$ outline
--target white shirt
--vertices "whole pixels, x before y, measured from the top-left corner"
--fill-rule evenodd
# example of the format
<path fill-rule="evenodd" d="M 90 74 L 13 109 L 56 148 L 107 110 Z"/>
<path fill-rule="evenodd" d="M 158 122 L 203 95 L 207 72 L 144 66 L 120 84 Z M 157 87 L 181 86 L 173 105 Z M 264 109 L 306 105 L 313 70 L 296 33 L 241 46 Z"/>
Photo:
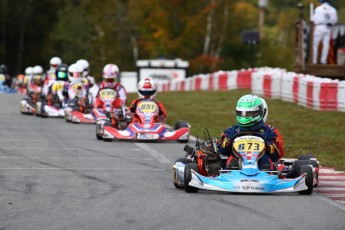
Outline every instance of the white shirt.
<path fill-rule="evenodd" d="M 313 15 L 311 20 L 313 21 L 315 25 L 325 25 L 330 24 L 334 25 L 338 21 L 337 12 L 335 8 L 333 7 L 328 3 L 324 3 L 317 7 L 316 7 L 314 15 Z"/>

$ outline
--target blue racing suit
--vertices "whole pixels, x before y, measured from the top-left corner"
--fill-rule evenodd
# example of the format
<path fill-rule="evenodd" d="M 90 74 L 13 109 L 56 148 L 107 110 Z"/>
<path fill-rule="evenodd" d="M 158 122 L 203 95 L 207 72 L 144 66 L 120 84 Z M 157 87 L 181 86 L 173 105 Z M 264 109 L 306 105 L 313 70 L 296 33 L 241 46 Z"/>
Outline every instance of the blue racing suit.
<path fill-rule="evenodd" d="M 264 124 L 263 121 L 253 126 L 248 128 L 240 127 L 237 125 L 232 126 L 226 129 L 222 134 L 221 139 L 217 142 L 217 146 L 219 151 L 221 155 L 229 156 L 233 155 L 232 150 L 232 145 L 233 137 L 240 132 L 245 132 L 252 131 L 257 132 L 263 136 L 266 143 L 266 151 L 264 155 L 260 159 L 258 163 L 259 168 L 261 169 L 263 165 L 268 164 L 272 170 L 272 162 L 277 162 L 279 159 L 279 143 L 277 140 L 278 136 L 277 135 L 270 126 Z"/>

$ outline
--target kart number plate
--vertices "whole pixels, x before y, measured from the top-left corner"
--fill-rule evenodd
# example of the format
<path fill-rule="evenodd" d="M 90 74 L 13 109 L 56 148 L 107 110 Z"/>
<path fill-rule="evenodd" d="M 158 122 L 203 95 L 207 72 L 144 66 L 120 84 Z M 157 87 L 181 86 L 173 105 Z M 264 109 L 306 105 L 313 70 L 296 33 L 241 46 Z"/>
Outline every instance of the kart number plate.
<path fill-rule="evenodd" d="M 148 140 L 153 139 L 154 139 L 154 135 L 152 134 L 144 133 L 140 133 L 142 134 L 138 134 L 137 138 L 140 139 Z"/>

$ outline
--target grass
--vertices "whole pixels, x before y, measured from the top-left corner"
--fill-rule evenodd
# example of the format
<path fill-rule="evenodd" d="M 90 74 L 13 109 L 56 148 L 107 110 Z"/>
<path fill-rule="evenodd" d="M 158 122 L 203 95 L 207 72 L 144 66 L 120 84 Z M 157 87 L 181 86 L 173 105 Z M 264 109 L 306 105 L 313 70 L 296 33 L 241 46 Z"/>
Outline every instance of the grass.
<path fill-rule="evenodd" d="M 269 111 L 267 123 L 271 124 L 279 129 L 284 141 L 285 157 L 295 158 L 303 154 L 311 153 L 316 155 L 322 166 L 332 167 L 338 170 L 345 170 L 345 113 L 341 112 L 317 111 L 299 106 L 294 103 L 287 102 L 265 98 L 268 105 Z M 191 135 L 203 138 L 204 128 L 208 128 L 212 137 L 220 138 L 222 132 L 228 127 L 236 123 L 235 116 L 235 108 L 237 100 L 242 96 L 246 94 L 250 94 L 251 90 L 231 90 L 229 91 L 168 92 L 158 93 L 156 98 L 164 104 L 168 114 L 167 123 L 173 126 L 177 120 L 187 120 L 191 125 Z M 129 103 L 132 99 L 137 98 L 137 94 L 129 94 Z"/>

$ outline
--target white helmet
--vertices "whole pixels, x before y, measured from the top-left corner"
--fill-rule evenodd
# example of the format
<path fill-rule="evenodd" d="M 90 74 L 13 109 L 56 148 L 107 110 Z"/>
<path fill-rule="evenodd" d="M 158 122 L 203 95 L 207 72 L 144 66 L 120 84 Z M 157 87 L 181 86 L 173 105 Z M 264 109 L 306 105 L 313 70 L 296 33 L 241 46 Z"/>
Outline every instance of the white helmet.
<path fill-rule="evenodd" d="M 50 60 L 50 66 L 54 68 L 55 68 L 62 63 L 62 62 L 61 58 L 57 57 L 52 57 Z"/>
<path fill-rule="evenodd" d="M 149 77 L 146 77 L 139 81 L 138 86 L 138 94 L 140 98 L 154 98 L 154 97 L 156 94 L 156 85 L 153 79 Z"/>
<path fill-rule="evenodd" d="M 88 75 L 89 71 L 89 63 L 88 61 L 84 59 L 81 59 L 76 62 L 76 63 L 82 67 L 83 71 L 83 76 L 86 77 Z"/>
<path fill-rule="evenodd" d="M 82 74 L 83 70 L 81 66 L 75 63 L 71 65 L 70 65 L 68 69 L 68 75 L 69 81 L 73 82 L 77 81 L 81 81 Z"/>
<path fill-rule="evenodd" d="M 261 97 L 262 101 L 262 107 L 264 115 L 263 118 L 264 123 L 266 123 L 268 115 L 268 107 L 266 101 L 262 98 Z"/>
<path fill-rule="evenodd" d="M 32 75 L 33 73 L 33 67 L 27 67 L 25 70 L 25 75 Z"/>
<path fill-rule="evenodd" d="M 33 74 L 38 75 L 39 75 L 43 74 L 43 70 L 42 66 L 38 65 L 37 65 L 33 67 Z"/>
<path fill-rule="evenodd" d="M 106 82 L 115 82 L 117 80 L 119 73 L 119 69 L 117 65 L 113 64 L 108 64 L 104 66 L 103 71 L 103 80 Z"/>

